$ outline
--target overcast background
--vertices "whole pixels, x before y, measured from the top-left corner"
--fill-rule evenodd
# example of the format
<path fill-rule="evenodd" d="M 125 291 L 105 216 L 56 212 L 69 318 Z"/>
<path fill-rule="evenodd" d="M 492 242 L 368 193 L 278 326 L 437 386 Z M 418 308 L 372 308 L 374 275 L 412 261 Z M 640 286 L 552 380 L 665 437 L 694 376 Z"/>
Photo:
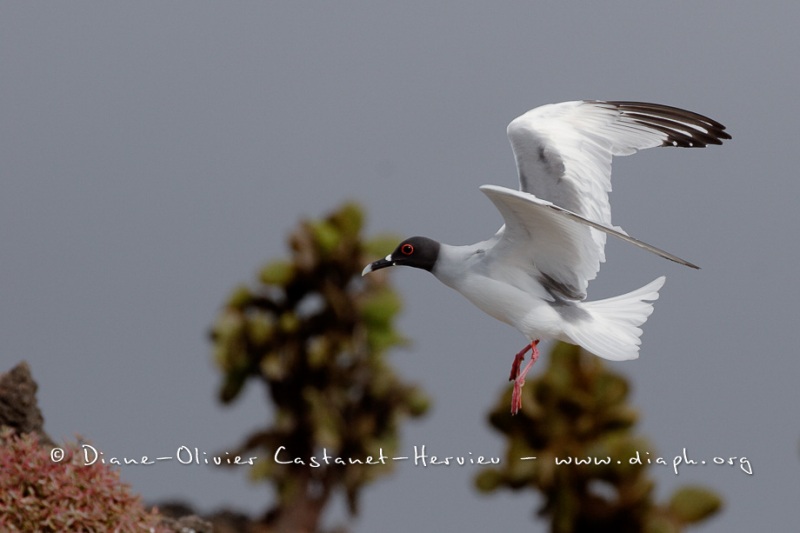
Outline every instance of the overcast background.
<path fill-rule="evenodd" d="M 211 453 L 234 444 L 268 418 L 260 388 L 252 385 L 239 403 L 223 409 L 215 401 L 219 380 L 205 333 L 233 286 L 253 279 L 263 261 L 286 256 L 285 235 L 301 216 L 319 217 L 349 198 L 368 209 L 368 233 L 424 234 L 452 244 L 468 244 L 492 235 L 502 219 L 477 187 L 485 182 L 514 187 L 517 176 L 504 128 L 511 119 L 537 105 L 580 98 L 654 101 L 698 111 L 724 123 L 734 140 L 705 150 L 659 149 L 615 160 L 613 220 L 632 234 L 702 266 L 692 271 L 610 238 L 604 267 L 589 289 L 593 300 L 630 291 L 665 273 L 668 282 L 645 329 L 640 360 L 609 365 L 632 379 L 642 432 L 670 462 L 684 448 L 694 460 L 747 456 L 753 476 L 733 467 L 652 468 L 661 500 L 680 484 L 701 483 L 723 494 L 727 507 L 700 532 L 779 530 L 800 520 L 798 345 L 797 233 L 800 3 L 727 1 L 691 3 L 591 2 L 272 2 L 0 3 L 0 371 L 24 359 L 31 363 L 48 432 L 57 439 L 83 434 L 108 456 L 170 455 L 182 444 Z M 517 331 L 489 318 L 424 272 L 400 268 L 391 274 L 406 303 L 399 325 L 414 345 L 390 356 L 403 378 L 421 384 L 436 402 L 428 417 L 403 428 L 404 451 L 423 444 L 438 455 L 503 455 L 503 440 L 486 424 L 486 414 L 502 391 L 513 355 L 526 341 Z M 472 488 L 477 467 L 422 468 L 404 464 L 367 490 L 354 532 L 530 530 L 538 501 L 530 491 L 482 496 Z M 223 505 L 260 513 L 272 499 L 265 486 L 248 484 L 245 472 L 162 463 L 123 469 L 123 477 L 148 500 L 185 498 L 206 512 Z M 328 526 L 345 520 L 341 501 L 325 515 Z"/>

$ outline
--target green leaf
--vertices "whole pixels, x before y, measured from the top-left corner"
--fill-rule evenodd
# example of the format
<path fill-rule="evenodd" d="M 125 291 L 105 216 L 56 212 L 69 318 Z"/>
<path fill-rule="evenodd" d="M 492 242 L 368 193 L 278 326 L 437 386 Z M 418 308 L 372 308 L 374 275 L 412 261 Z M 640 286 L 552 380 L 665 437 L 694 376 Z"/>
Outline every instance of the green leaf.
<path fill-rule="evenodd" d="M 491 492 L 497 489 L 503 481 L 504 476 L 501 472 L 495 469 L 488 468 L 481 471 L 476 478 L 475 481 L 477 488 L 482 492 Z"/>
<path fill-rule="evenodd" d="M 330 217 L 331 222 L 345 235 L 352 237 L 356 237 L 360 231 L 363 224 L 364 215 L 361 208 L 356 203 L 350 202 L 343 205 L 337 212 L 333 213 Z"/>
<path fill-rule="evenodd" d="M 290 334 L 296 332 L 300 325 L 300 318 L 294 313 L 290 311 L 284 311 L 280 316 L 278 320 L 278 324 L 280 329 L 284 332 Z"/>
<path fill-rule="evenodd" d="M 252 298 L 250 290 L 246 285 L 240 284 L 234 289 L 229 297 L 226 305 L 231 308 L 236 309 L 241 309 L 247 305 Z"/>
<path fill-rule="evenodd" d="M 247 374 L 240 372 L 228 372 L 225 377 L 225 380 L 222 388 L 220 392 L 220 398 L 223 403 L 229 403 L 237 397 L 241 391 L 247 379 Z"/>
<path fill-rule="evenodd" d="M 287 368 L 279 353 L 273 351 L 265 354 L 259 364 L 261 374 L 271 381 L 280 381 L 286 378 L 287 374 Z"/>
<path fill-rule="evenodd" d="M 309 224 L 315 241 L 319 248 L 326 254 L 330 253 L 339 243 L 341 238 L 339 230 L 334 225 L 327 221 L 313 221 Z"/>
<path fill-rule="evenodd" d="M 694 486 L 686 486 L 678 489 L 672 496 L 669 503 L 669 510 L 684 523 L 692 523 L 701 521 L 716 513 L 722 507 L 722 500 L 717 494 L 710 490 L 702 487 Z"/>
<path fill-rule="evenodd" d="M 401 309 L 401 302 L 399 297 L 393 290 L 386 288 L 372 293 L 362 302 L 360 310 L 361 316 L 368 327 L 386 327 Z"/>
<path fill-rule="evenodd" d="M 274 329 L 273 319 L 271 315 L 260 312 L 258 313 L 254 313 L 248 317 L 246 324 L 247 332 L 250 342 L 257 345 L 262 345 L 267 343 L 272 338 Z"/>
<path fill-rule="evenodd" d="M 259 273 L 259 280 L 266 285 L 285 285 L 289 283 L 294 275 L 295 270 L 292 264 L 287 261 L 279 260 L 268 263 Z"/>
<path fill-rule="evenodd" d="M 376 354 L 379 354 L 392 347 L 404 344 L 406 344 L 406 339 L 401 336 L 393 329 L 389 327 L 370 327 L 367 332 L 367 342 L 372 352 Z"/>
<path fill-rule="evenodd" d="M 418 387 L 413 387 L 409 389 L 409 396 L 408 400 L 409 412 L 412 417 L 418 417 L 423 415 L 429 410 L 431 401 L 429 397 Z"/>
<path fill-rule="evenodd" d="M 680 533 L 680 527 L 667 517 L 659 515 L 654 515 L 649 517 L 645 525 L 645 533 Z"/>
<path fill-rule="evenodd" d="M 365 252 L 370 256 L 377 258 L 381 258 L 391 253 L 401 240 L 399 236 L 387 233 L 376 236 L 365 242 L 364 247 Z"/>

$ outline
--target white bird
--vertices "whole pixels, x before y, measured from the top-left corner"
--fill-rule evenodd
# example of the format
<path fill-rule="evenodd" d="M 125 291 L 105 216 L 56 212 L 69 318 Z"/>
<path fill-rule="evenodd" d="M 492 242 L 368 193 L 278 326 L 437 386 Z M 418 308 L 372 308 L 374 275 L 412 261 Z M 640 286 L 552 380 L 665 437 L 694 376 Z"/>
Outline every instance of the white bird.
<path fill-rule="evenodd" d="M 665 280 L 663 276 L 630 293 L 598 301 L 585 301 L 588 282 L 596 277 L 603 256 L 607 233 L 673 261 L 694 268 L 698 266 L 629 236 L 621 228 L 612 226 L 609 201 L 612 156 L 629 155 L 646 148 L 659 146 L 704 147 L 731 138 L 720 123 L 701 115 L 673 107 L 649 103 L 585 100 L 546 105 L 534 109 L 513 120 L 506 129 L 516 159 L 520 191 L 489 184 L 480 187 L 501 213 L 505 224 L 488 240 L 465 246 L 446 245 L 425 237 L 412 237 L 402 242 L 389 256 L 365 266 L 362 275 L 385 267 L 401 265 L 425 269 L 489 315 L 516 328 L 531 341 L 515 356 L 509 380 L 513 380 L 512 414 L 521 408 L 521 389 L 528 371 L 538 358 L 537 345 L 541 339 L 555 339 L 578 345 L 598 356 L 611 360 L 628 360 L 638 358 L 642 325 L 653 311 L 652 304 Z M 520 373 L 520 366 L 528 349 L 532 351 L 531 359 Z"/>

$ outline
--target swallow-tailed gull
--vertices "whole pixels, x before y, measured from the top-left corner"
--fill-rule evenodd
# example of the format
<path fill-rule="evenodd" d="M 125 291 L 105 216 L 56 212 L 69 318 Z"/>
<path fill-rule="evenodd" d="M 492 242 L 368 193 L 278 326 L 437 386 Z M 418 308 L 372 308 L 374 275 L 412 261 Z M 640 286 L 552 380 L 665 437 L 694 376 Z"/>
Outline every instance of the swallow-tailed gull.
<path fill-rule="evenodd" d="M 731 138 L 723 125 L 702 115 L 670 106 L 636 102 L 583 100 L 540 106 L 511 121 L 507 131 L 517 163 L 519 191 L 491 184 L 479 187 L 501 213 L 505 223 L 490 239 L 470 245 L 452 246 L 419 236 L 403 240 L 391 254 L 366 266 L 361 275 L 390 266 L 401 265 L 427 270 L 445 284 L 459 292 L 484 312 L 522 332 L 531 342 L 515 356 L 509 380 L 513 380 L 512 414 L 522 408 L 521 391 L 526 375 L 539 356 L 537 346 L 541 339 L 555 339 L 578 345 L 600 357 L 612 360 L 628 360 L 638 358 L 641 330 L 665 280 L 663 276 L 632 292 L 603 300 L 586 301 L 588 281 L 594 279 L 604 258 L 606 233 L 693 269 L 698 266 L 627 235 L 621 228 L 612 226 L 609 201 L 612 156 L 630 155 L 641 149 L 660 146 L 703 147 Z M 519 368 L 528 350 L 533 354 L 524 369 Z"/>

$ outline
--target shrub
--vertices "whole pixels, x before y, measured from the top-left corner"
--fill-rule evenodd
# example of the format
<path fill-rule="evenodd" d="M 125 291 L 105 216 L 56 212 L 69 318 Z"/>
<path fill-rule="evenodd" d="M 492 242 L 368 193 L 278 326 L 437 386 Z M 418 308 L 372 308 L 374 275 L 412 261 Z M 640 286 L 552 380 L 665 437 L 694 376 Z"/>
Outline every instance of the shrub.
<path fill-rule="evenodd" d="M 120 480 L 119 471 L 108 465 L 99 464 L 85 465 L 76 443 L 63 446 L 64 456 L 60 461 L 53 460 L 49 449 L 40 445 L 32 434 L 16 434 L 9 427 L 3 427 L 0 433 L 0 531 L 37 531 L 41 532 L 82 531 L 115 531 L 120 532 L 165 531 L 158 526 L 160 516 L 155 509 L 148 511 L 143 505 L 138 495 L 132 493 L 129 486 Z"/>

